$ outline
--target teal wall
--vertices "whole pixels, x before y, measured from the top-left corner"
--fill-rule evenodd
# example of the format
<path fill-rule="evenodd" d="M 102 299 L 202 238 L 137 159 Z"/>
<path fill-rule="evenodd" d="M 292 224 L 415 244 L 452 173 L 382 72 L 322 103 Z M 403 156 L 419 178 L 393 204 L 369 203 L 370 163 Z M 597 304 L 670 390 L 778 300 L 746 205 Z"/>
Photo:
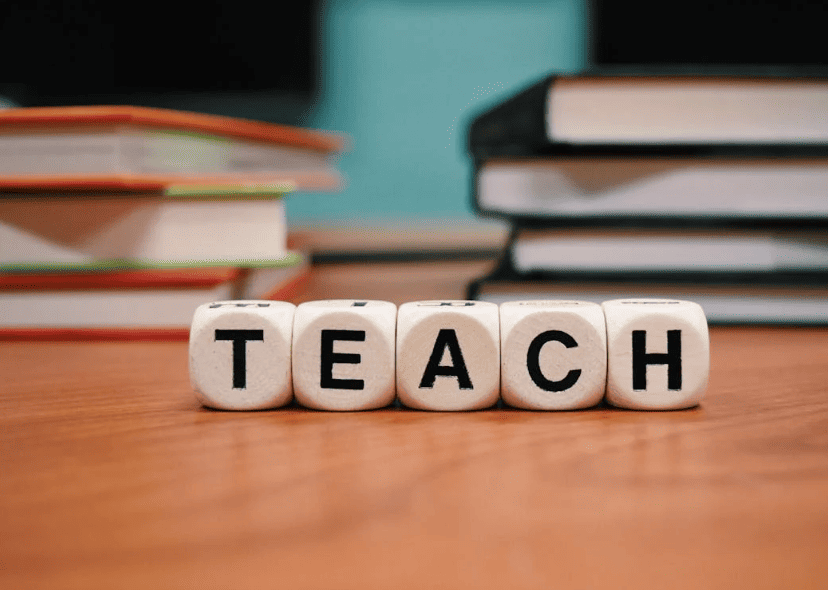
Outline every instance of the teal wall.
<path fill-rule="evenodd" d="M 574 72 L 585 66 L 586 28 L 586 0 L 521 1 L 405 0 L 330 0 L 323 8 L 322 88 L 319 101 L 303 123 L 307 126 L 344 132 L 351 138 L 351 149 L 339 162 L 348 179 L 348 187 L 340 194 L 297 194 L 288 200 L 288 213 L 291 223 L 338 222 L 408 218 L 472 217 L 468 191 L 469 163 L 464 150 L 464 131 L 472 114 L 550 72 Z"/>

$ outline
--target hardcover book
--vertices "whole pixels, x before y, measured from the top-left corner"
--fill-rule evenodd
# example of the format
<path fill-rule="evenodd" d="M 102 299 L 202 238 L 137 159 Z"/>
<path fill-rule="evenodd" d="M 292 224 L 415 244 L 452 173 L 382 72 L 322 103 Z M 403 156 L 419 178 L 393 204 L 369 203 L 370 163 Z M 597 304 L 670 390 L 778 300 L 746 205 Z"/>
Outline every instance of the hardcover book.
<path fill-rule="evenodd" d="M 243 266 L 274 263 L 287 256 L 287 226 L 283 200 L 279 197 L 228 197 L 206 198 L 174 197 L 155 194 L 79 195 L 37 193 L 0 196 L 0 270 L 76 269 L 105 267 L 188 266 L 196 265 Z"/>
<path fill-rule="evenodd" d="M 215 182 L 290 182 L 300 189 L 326 190 L 338 188 L 342 181 L 334 160 L 344 146 L 343 138 L 334 134 L 237 118 L 130 106 L 80 106 L 11 109 L 0 111 L 0 190 L 36 189 L 161 190 L 172 184 Z"/>
<path fill-rule="evenodd" d="M 696 76 L 604 75 L 597 71 L 591 74 L 546 77 L 493 108 L 477 116 L 470 125 L 468 138 L 470 154 L 477 160 L 495 157 L 533 156 L 590 153 L 602 154 L 647 153 L 679 155 L 706 154 L 718 155 L 771 152 L 775 155 L 806 155 L 803 146 L 828 154 L 828 122 L 824 116 L 828 103 L 828 78 L 788 78 L 780 76 Z"/>
<path fill-rule="evenodd" d="M 218 300 L 247 299 L 289 299 L 297 295 L 310 275 L 308 257 L 295 251 L 277 265 L 266 265 L 250 268 L 226 267 L 176 268 L 155 268 L 136 270 L 89 270 L 77 272 L 0 273 L 0 305 L 4 309 L 0 319 L 0 339 L 169 339 L 186 340 L 194 311 L 201 304 Z"/>
<path fill-rule="evenodd" d="M 681 227 L 689 225 L 757 227 L 763 225 L 828 226 L 828 157 L 774 157 L 758 154 L 752 157 L 602 156 L 597 155 L 524 158 L 497 158 L 478 162 L 473 174 L 471 191 L 474 206 L 481 214 L 514 219 L 521 222 L 565 227 L 632 224 Z"/>

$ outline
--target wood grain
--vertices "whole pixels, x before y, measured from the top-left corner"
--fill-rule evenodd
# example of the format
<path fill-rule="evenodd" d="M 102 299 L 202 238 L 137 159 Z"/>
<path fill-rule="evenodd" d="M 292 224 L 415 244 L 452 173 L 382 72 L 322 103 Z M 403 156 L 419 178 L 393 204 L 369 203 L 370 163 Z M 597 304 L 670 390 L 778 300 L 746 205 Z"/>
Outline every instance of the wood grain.
<path fill-rule="evenodd" d="M 188 384 L 186 343 L 0 343 L 0 587 L 121 588 L 452 588 L 824 588 L 828 582 L 828 329 L 713 329 L 710 393 L 701 407 L 686 412 L 640 413 L 602 407 L 587 411 L 550 413 L 503 409 L 454 414 L 431 413 L 394 408 L 362 413 L 325 413 L 296 408 L 250 413 L 215 412 L 199 407 Z M 314 289 L 328 288 L 329 297 L 350 296 L 348 282 L 361 279 L 355 268 L 341 289 L 332 277 L 341 267 L 317 275 Z M 451 279 L 436 275 L 432 293 L 446 297 Z"/>

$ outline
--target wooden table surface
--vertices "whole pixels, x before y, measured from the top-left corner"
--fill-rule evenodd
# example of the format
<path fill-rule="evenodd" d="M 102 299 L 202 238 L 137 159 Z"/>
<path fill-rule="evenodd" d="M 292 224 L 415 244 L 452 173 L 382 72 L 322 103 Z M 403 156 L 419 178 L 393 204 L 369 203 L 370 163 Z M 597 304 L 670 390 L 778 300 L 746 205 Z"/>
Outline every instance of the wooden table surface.
<path fill-rule="evenodd" d="M 0 588 L 392 588 L 826 588 L 828 577 L 828 329 L 732 328 L 711 330 L 712 372 L 708 396 L 697 410 L 645 414 L 602 407 L 588 411 L 548 413 L 501 409 L 464 413 L 431 413 L 394 408 L 362 413 L 327 413 L 295 408 L 246 413 L 214 412 L 198 406 L 188 384 L 186 343 L 0 343 Z M 328 266 L 317 270 L 305 299 L 355 296 L 406 300 L 460 296 L 462 283 L 483 271 L 480 263 L 374 267 Z"/>

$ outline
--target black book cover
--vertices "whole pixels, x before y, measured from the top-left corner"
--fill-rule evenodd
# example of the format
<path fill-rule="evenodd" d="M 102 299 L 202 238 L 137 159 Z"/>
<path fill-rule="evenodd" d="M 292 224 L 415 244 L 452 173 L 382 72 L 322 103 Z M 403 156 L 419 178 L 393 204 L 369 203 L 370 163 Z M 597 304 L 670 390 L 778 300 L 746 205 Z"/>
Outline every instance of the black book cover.
<path fill-rule="evenodd" d="M 546 132 L 547 120 L 547 99 L 556 81 L 564 76 L 552 74 L 538 80 L 503 102 L 474 116 L 468 126 L 467 147 L 474 163 L 493 158 L 530 158 L 564 156 L 638 156 L 665 157 L 695 156 L 708 158 L 723 157 L 828 157 L 828 143 L 821 142 L 773 143 L 695 143 L 643 144 L 629 143 L 607 144 L 573 144 L 560 141 L 551 141 Z M 570 79 L 611 78 L 657 78 L 668 79 L 697 78 L 807 80 L 828 82 L 828 71 L 822 68 L 763 67 L 747 68 L 717 67 L 703 68 L 625 67 L 607 66 L 592 69 L 584 73 L 566 77 Z"/>

